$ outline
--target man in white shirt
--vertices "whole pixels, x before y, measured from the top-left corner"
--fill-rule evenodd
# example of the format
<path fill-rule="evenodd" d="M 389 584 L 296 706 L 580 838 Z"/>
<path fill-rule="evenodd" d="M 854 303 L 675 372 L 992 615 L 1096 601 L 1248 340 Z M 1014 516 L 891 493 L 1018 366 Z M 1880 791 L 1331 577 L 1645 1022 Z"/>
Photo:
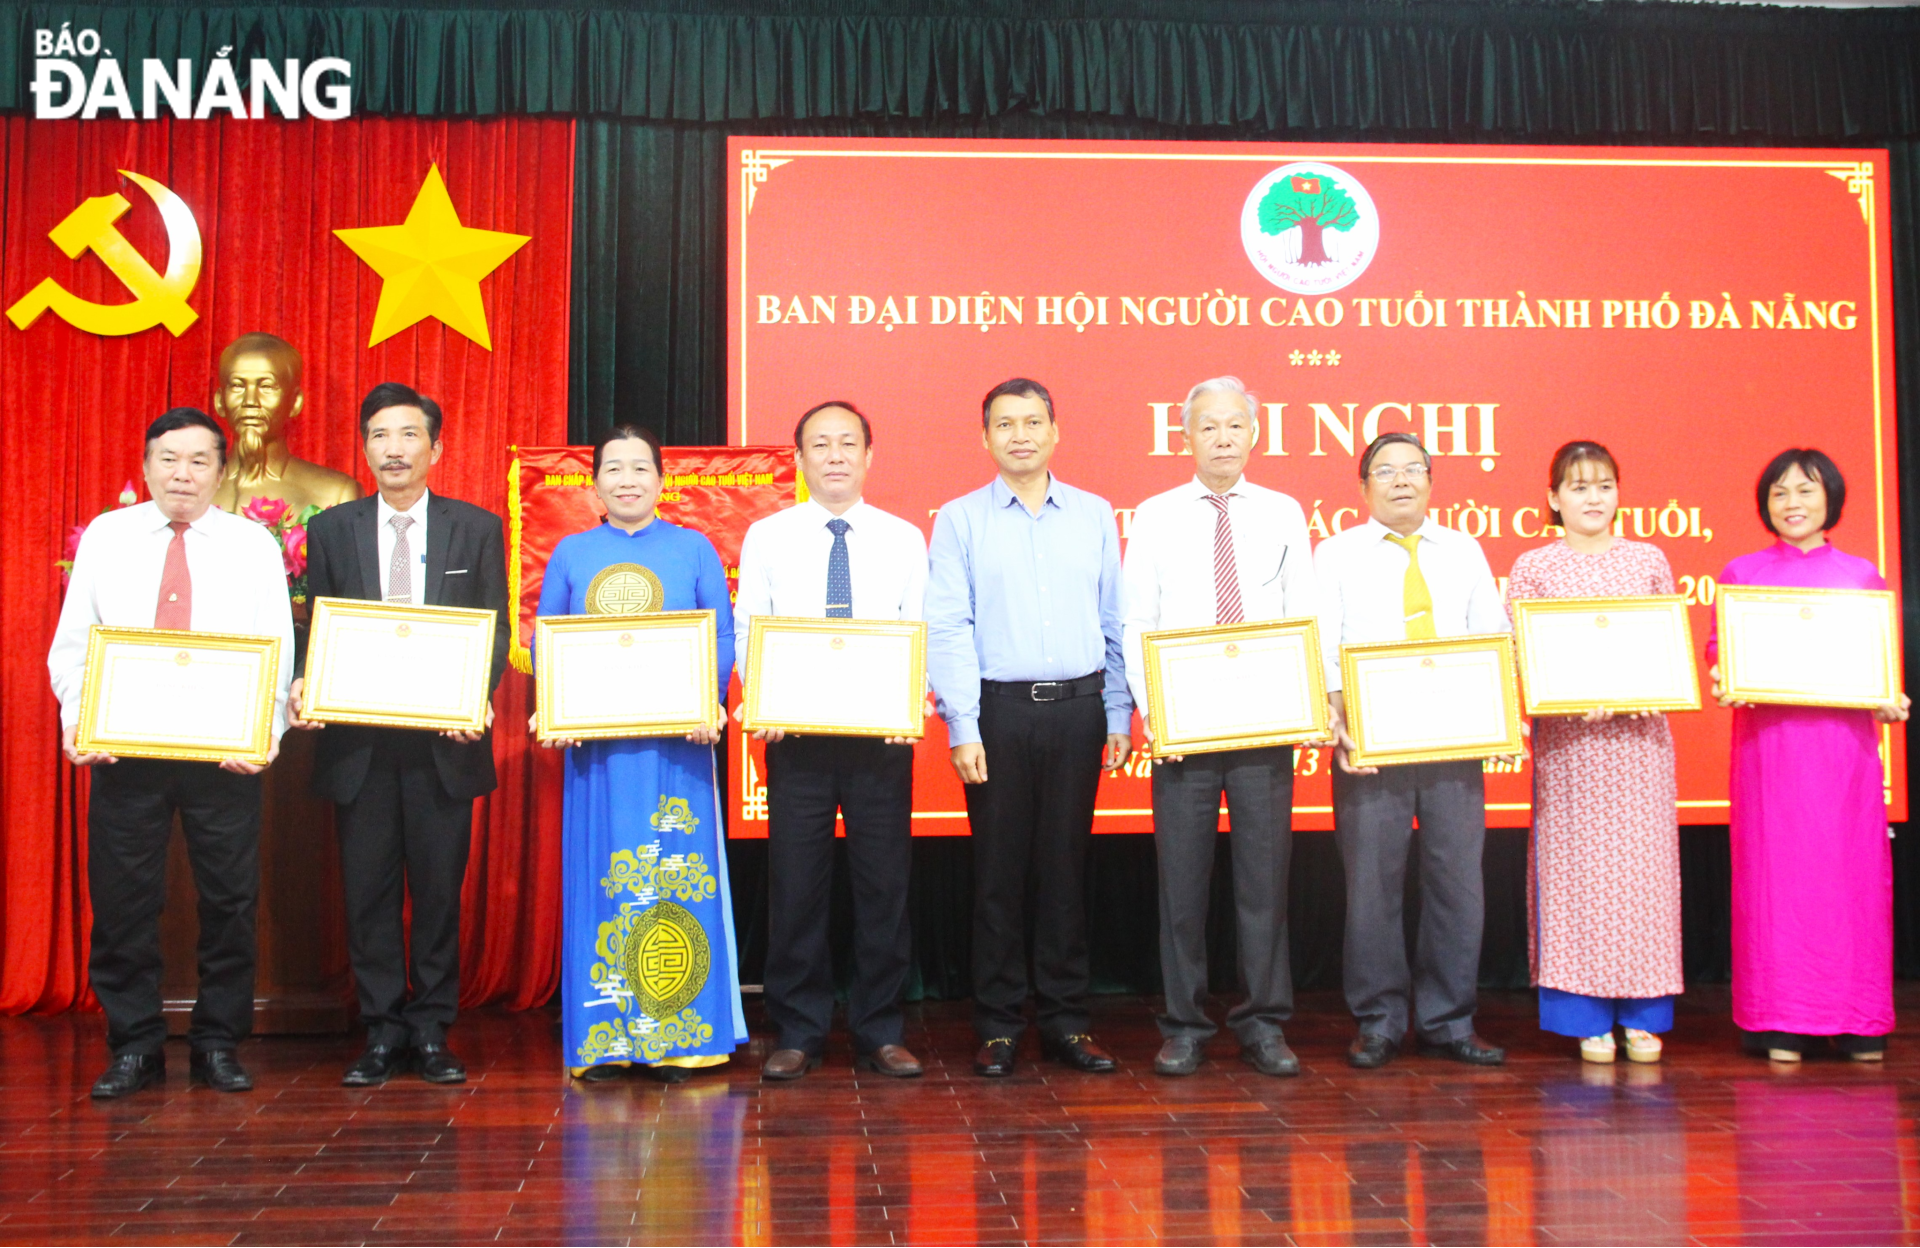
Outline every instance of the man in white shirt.
<path fill-rule="evenodd" d="M 275 637 L 281 642 L 270 760 L 285 726 L 286 695 L 294 661 L 292 620 L 280 545 L 264 527 L 211 506 L 225 466 L 227 439 L 217 424 L 199 409 L 174 408 L 149 425 L 142 468 L 152 501 L 103 515 L 90 524 L 80 542 L 47 665 L 60 704 L 64 754 L 75 765 L 93 768 L 88 820 L 88 885 L 92 911 L 90 981 L 106 1015 L 112 1063 L 91 1089 L 96 1099 L 120 1098 L 164 1079 L 165 1023 L 162 1016 L 159 920 L 165 893 L 165 864 L 173 817 L 178 811 L 199 896 L 198 995 L 190 1023 L 191 1078 L 222 1091 L 247 1091 L 253 1084 L 234 1052 L 252 1029 L 262 767 L 235 759 L 215 763 L 116 758 L 75 749 L 90 626 L 97 624 Z"/>
<path fill-rule="evenodd" d="M 1194 1073 L 1216 1028 L 1205 1012 L 1208 983 L 1205 933 L 1222 794 L 1229 812 L 1239 958 L 1248 996 L 1226 1016 L 1242 1045 L 1242 1059 L 1264 1074 L 1291 1077 L 1300 1068 L 1281 1031 L 1293 1007 L 1287 916 L 1294 765 L 1292 746 L 1214 752 L 1162 759 L 1152 769 L 1154 832 L 1159 869 L 1160 946 L 1166 1009 L 1158 1021 L 1164 1042 L 1154 1061 L 1157 1073 L 1176 1077 Z M 1247 482 L 1243 476 L 1258 436 L 1257 403 L 1237 377 L 1205 380 L 1192 389 L 1182 409 L 1183 429 L 1197 469 L 1194 480 L 1143 502 L 1134 514 L 1123 568 L 1125 668 L 1136 706 L 1147 707 L 1142 633 L 1310 616 L 1318 609 L 1305 515 L 1294 498 Z"/>
<path fill-rule="evenodd" d="M 1505 1052 L 1476 1036 L 1473 1025 L 1484 914 L 1482 860 L 1485 824 L 1483 768 L 1479 760 L 1358 768 L 1351 765 L 1339 657 L 1340 645 L 1510 631 L 1510 624 L 1485 556 L 1474 539 L 1435 522 L 1428 513 L 1432 459 L 1411 433 L 1387 433 L 1373 440 L 1360 460 L 1361 491 L 1370 519 L 1321 542 L 1315 557 L 1320 593 L 1320 634 L 1338 742 L 1333 780 L 1336 837 L 1345 865 L 1347 889 L 1343 985 L 1360 1028 L 1347 1056 L 1355 1068 L 1378 1068 L 1394 1058 L 1410 1026 L 1431 1049 L 1471 1065 L 1500 1065 Z M 1405 876 L 1415 818 L 1419 822 L 1420 917 L 1414 968 L 1409 968 L 1402 916 Z"/>
<path fill-rule="evenodd" d="M 907 908 L 911 851 L 912 741 L 825 735 L 792 735 L 770 730 L 755 734 L 766 741 L 769 824 L 769 950 L 763 979 L 767 1011 L 780 1034 L 762 1074 L 774 1080 L 798 1079 L 821 1061 L 835 999 L 827 927 L 837 814 L 844 819 L 854 914 L 854 973 L 848 996 L 848 1024 L 860 1066 L 894 1077 L 918 1077 L 923 1066 L 904 1045 L 901 1003 L 910 967 L 911 939 Z M 795 428 L 796 462 L 809 490 L 809 501 L 753 523 L 743 541 L 735 616 L 737 654 L 745 655 L 753 615 L 898 621 L 922 619 L 927 572 L 926 541 L 918 527 L 862 502 L 863 484 L 872 459 L 871 424 L 851 403 L 833 400 L 808 410 Z"/>

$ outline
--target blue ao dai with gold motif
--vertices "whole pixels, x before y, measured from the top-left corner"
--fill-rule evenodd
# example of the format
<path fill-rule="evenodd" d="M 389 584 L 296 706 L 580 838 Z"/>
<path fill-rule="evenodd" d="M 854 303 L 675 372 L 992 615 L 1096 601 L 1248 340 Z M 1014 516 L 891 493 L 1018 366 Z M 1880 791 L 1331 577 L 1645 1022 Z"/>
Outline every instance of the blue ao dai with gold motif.
<path fill-rule="evenodd" d="M 747 1036 L 741 1002 L 722 824 L 717 799 L 713 748 L 674 737 L 588 741 L 567 751 L 564 795 L 562 999 L 565 1061 L 572 1070 L 608 1063 L 707 1065 L 724 1061 Z M 734 662 L 734 630 L 724 567 L 706 536 L 656 518 L 632 535 L 608 523 L 559 541 L 545 571 L 538 611 L 543 616 L 712 609 L 716 614 L 718 697 L 723 702 Z"/>

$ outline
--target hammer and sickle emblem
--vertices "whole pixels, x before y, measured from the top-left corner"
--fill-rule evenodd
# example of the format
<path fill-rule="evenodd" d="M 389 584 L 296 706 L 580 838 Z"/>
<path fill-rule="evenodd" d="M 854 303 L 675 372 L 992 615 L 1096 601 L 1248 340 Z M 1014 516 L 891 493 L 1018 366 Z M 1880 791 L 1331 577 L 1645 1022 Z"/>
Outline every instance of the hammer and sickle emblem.
<path fill-rule="evenodd" d="M 120 173 L 146 193 L 160 211 L 168 236 L 169 255 L 165 274 L 158 273 L 116 228 L 116 221 L 131 209 L 129 201 L 119 193 L 88 198 L 48 233 L 51 240 L 71 259 L 90 249 L 136 297 L 131 303 L 98 304 L 73 295 L 52 278 L 46 278 L 6 311 L 17 328 L 26 329 L 48 309 L 78 329 L 103 336 L 123 336 L 163 325 L 176 337 L 184 333 L 199 317 L 186 301 L 197 283 L 202 264 L 202 239 L 191 209 L 165 185 L 137 173 L 121 169 Z"/>

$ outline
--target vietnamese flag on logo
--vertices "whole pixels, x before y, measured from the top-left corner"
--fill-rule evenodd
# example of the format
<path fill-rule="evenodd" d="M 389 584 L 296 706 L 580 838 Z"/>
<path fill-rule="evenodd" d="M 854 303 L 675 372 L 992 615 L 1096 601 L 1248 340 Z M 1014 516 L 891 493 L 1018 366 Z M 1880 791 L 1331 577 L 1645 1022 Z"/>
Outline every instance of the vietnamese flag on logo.
<path fill-rule="evenodd" d="M 1292 189 L 1295 193 L 1313 195 L 1321 193 L 1320 179 L 1316 176 L 1307 176 L 1295 175 L 1290 178 Z"/>

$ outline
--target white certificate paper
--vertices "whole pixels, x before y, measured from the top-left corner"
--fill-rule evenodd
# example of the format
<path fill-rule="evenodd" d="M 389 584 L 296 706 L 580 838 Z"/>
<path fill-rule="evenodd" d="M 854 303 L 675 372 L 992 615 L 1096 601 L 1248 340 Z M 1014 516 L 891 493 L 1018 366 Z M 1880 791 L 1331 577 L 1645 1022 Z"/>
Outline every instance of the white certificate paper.
<path fill-rule="evenodd" d="M 162 640 L 115 635 L 129 630 L 98 629 L 91 641 L 98 651 L 88 671 L 91 688 L 84 689 L 81 745 L 124 756 L 195 759 L 238 758 L 263 763 L 271 743 L 271 723 L 278 673 L 277 639 L 235 639 L 250 643 L 243 647 L 196 644 L 188 633 Z"/>
<path fill-rule="evenodd" d="M 1141 638 L 1148 668 L 1149 704 L 1146 710 L 1157 756 L 1263 746 L 1315 739 L 1325 735 L 1325 692 L 1315 624 L 1305 621 L 1266 625 L 1150 633 Z"/>
<path fill-rule="evenodd" d="M 1898 638 L 1893 595 L 1887 591 L 1784 590 L 1770 587 L 1722 586 L 1718 603 L 1723 686 L 1735 701 L 1843 707 L 1873 707 L 1896 700 L 1899 691 Z"/>
<path fill-rule="evenodd" d="M 1673 595 L 1635 600 L 1521 600 L 1513 603 L 1529 714 L 1574 714 L 1597 708 L 1621 710 L 1684 710 L 1700 708 L 1700 693 L 1684 599 Z"/>
<path fill-rule="evenodd" d="M 625 622 L 601 617 L 565 617 L 565 623 L 549 617 L 537 621 L 538 695 L 542 738 L 573 738 L 672 735 L 691 731 L 692 725 L 713 722 L 718 696 L 714 657 L 714 612 L 699 611 L 640 617 Z"/>
<path fill-rule="evenodd" d="M 1517 697 L 1513 680 L 1511 638 L 1500 636 L 1443 638 L 1433 642 L 1366 645 L 1343 648 L 1349 726 L 1359 747 L 1354 760 L 1361 765 L 1483 757 L 1520 752 Z"/>
<path fill-rule="evenodd" d="M 749 639 L 747 728 L 778 727 L 791 731 L 847 735 L 919 736 L 923 733 L 924 663 L 924 624 L 912 621 L 875 628 L 873 622 L 800 620 L 759 617 L 753 621 Z"/>
<path fill-rule="evenodd" d="M 450 730 L 477 730 L 485 726 L 496 614 L 491 610 L 441 607 L 405 607 L 343 599 L 322 598 L 315 600 L 304 692 L 305 717 L 323 723 L 337 722 Z"/>

